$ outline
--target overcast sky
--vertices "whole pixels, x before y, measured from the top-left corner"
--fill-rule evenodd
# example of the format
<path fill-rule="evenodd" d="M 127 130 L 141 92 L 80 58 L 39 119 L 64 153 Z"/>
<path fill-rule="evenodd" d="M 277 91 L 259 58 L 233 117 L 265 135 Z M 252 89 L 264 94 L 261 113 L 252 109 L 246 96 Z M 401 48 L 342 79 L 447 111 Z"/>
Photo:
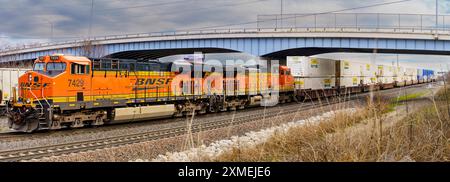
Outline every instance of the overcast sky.
<path fill-rule="evenodd" d="M 256 21 L 257 15 L 266 14 L 280 14 L 280 0 L 94 0 L 94 7 L 92 36 L 165 31 L 210 27 L 229 28 L 220 26 L 224 25 Z M 0 0 L 0 47 L 25 43 L 49 41 L 51 36 L 51 24 L 54 24 L 54 40 L 58 40 L 88 37 L 91 9 L 91 0 L 74 0 L 70 1 L 52 0 Z M 284 0 L 284 14 L 307 13 L 317 13 L 341 10 L 375 4 L 397 1 L 399 0 Z M 342 11 L 342 13 L 410 13 L 435 14 L 435 0 L 412 0 L 407 2 L 354 10 Z M 439 10 L 440 14 L 450 14 L 450 0 L 439 0 L 440 4 Z M 256 27 L 256 24 L 245 24 L 236 27 Z M 412 56 L 404 56 L 405 61 Z M 446 21 L 450 26 L 450 18 Z M 417 59 L 429 58 L 421 56 Z M 448 57 L 440 57 L 442 61 Z"/>

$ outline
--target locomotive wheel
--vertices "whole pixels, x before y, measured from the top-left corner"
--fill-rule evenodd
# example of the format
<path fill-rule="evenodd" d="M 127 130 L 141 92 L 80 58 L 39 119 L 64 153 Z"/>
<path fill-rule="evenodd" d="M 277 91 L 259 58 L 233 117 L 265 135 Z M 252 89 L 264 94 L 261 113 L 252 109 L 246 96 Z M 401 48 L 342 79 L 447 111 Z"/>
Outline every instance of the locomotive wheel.
<path fill-rule="evenodd" d="M 96 117 L 96 120 L 90 124 L 93 126 L 99 126 L 104 125 L 104 122 L 102 117 Z"/>
<path fill-rule="evenodd" d="M 214 113 L 218 112 L 218 106 L 214 105 L 213 105 L 209 107 L 209 111 L 210 113 Z"/>
<path fill-rule="evenodd" d="M 72 128 L 79 128 L 84 127 L 84 125 L 82 121 L 80 120 L 82 119 L 77 119 L 79 118 L 75 119 L 75 121 L 69 126 Z"/>
<path fill-rule="evenodd" d="M 39 124 L 39 120 L 37 119 L 33 119 L 26 121 L 19 124 L 13 123 L 15 122 L 10 121 L 11 123 L 10 122 L 11 129 L 18 131 L 30 133 L 36 131 L 38 128 Z"/>

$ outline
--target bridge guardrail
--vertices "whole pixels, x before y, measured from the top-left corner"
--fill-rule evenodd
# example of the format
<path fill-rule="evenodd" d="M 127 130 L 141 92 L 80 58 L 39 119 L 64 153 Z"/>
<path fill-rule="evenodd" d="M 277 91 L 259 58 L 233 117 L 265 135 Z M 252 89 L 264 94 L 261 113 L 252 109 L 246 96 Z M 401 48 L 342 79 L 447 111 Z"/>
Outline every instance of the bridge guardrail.
<path fill-rule="evenodd" d="M 346 32 L 351 33 L 356 32 L 389 33 L 418 33 L 429 34 L 450 35 L 450 30 L 425 29 L 421 28 L 420 29 L 412 28 L 380 28 L 360 27 L 356 28 L 352 27 L 341 27 L 337 28 L 321 27 L 317 27 L 313 28 L 309 27 L 305 27 L 301 28 L 294 28 L 272 29 L 228 29 L 197 31 L 169 32 L 159 33 L 141 34 L 116 35 L 101 37 L 95 37 L 91 39 L 81 40 L 73 40 L 61 42 L 51 43 L 46 43 L 34 44 L 26 45 L 9 49 L 4 49 L 0 51 L 0 53 L 5 53 L 11 51 L 16 51 L 25 49 L 42 47 L 55 46 L 69 44 L 74 44 L 83 43 L 87 41 L 100 41 L 111 40 L 126 39 L 135 38 L 158 37 L 175 36 L 196 35 L 219 34 L 226 34 L 249 33 L 289 33 L 322 32 L 327 32 L 331 33 L 336 32 Z"/>

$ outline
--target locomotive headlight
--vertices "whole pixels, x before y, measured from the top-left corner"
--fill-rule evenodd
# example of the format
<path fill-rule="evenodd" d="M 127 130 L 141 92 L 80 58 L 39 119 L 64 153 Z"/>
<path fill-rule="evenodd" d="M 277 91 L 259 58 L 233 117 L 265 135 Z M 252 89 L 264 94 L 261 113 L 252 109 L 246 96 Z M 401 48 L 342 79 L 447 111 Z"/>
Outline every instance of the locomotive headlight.
<path fill-rule="evenodd" d="M 29 74 L 29 78 L 28 79 L 30 83 L 32 80 L 32 76 L 33 75 Z"/>
<path fill-rule="evenodd" d="M 26 102 L 28 104 L 32 103 L 31 102 L 30 99 L 27 99 Z"/>

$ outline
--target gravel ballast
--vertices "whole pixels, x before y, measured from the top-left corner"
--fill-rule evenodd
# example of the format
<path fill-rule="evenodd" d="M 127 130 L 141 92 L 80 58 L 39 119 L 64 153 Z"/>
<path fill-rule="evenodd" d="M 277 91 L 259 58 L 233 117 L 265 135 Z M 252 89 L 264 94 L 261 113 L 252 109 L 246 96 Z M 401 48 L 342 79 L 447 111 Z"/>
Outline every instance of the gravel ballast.
<path fill-rule="evenodd" d="M 346 109 L 344 110 L 327 112 L 322 115 L 309 118 L 302 120 L 287 123 L 277 126 L 261 130 L 257 132 L 251 131 L 242 136 L 234 136 L 229 139 L 224 140 L 220 140 L 212 143 L 208 146 L 204 145 L 181 152 L 169 153 L 165 155 L 160 155 L 156 158 L 150 161 L 155 162 L 200 162 L 205 160 L 203 159 L 213 159 L 230 150 L 234 148 L 244 149 L 254 147 L 265 142 L 276 133 L 284 133 L 292 128 L 301 126 L 305 124 L 311 124 L 330 119 L 338 113 L 353 113 L 357 110 L 353 109 Z M 143 161 L 148 161 L 150 160 L 137 159 L 136 162 Z"/>

